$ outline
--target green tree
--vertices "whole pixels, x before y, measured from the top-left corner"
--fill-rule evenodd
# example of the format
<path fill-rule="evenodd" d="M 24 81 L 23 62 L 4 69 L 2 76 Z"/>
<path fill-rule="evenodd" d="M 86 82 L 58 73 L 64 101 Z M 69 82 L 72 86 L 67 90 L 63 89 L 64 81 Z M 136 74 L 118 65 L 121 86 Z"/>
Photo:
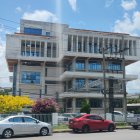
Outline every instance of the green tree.
<path fill-rule="evenodd" d="M 86 99 L 85 98 L 82 102 L 82 107 L 81 105 L 80 113 L 85 113 L 90 114 L 91 109 L 90 106 L 90 105 Z"/>

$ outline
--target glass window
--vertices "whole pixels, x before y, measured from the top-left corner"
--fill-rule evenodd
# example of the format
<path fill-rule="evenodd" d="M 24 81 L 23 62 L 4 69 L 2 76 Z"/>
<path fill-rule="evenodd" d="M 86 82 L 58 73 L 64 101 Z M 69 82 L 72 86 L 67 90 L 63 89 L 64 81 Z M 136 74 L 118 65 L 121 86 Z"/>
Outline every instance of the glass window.
<path fill-rule="evenodd" d="M 76 70 L 85 70 L 85 61 L 83 60 L 77 60 L 76 63 Z"/>
<path fill-rule="evenodd" d="M 83 88 L 84 88 L 85 83 L 85 79 L 79 79 L 81 78 L 77 79 L 76 78 L 76 82 L 75 80 L 76 84 L 75 89 L 78 90 L 82 89 Z"/>
<path fill-rule="evenodd" d="M 97 84 L 99 83 L 95 81 L 97 81 L 97 79 L 89 79 L 88 82 L 89 88 L 94 88 L 98 89 L 96 88 L 100 89 L 101 87 L 102 86 Z"/>
<path fill-rule="evenodd" d="M 113 103 L 114 101 L 114 108 L 122 108 L 123 106 L 123 104 L 122 99 L 114 99 Z"/>
<path fill-rule="evenodd" d="M 20 117 L 13 117 L 15 118 L 11 118 L 10 117 L 9 122 L 23 122 L 22 118 Z"/>
<path fill-rule="evenodd" d="M 51 43 L 49 41 L 47 44 L 47 57 L 51 57 Z"/>
<path fill-rule="evenodd" d="M 24 32 L 25 34 L 29 34 L 42 35 L 42 29 L 32 28 L 30 28 L 24 27 Z"/>
<path fill-rule="evenodd" d="M 101 63 L 96 61 L 89 61 L 88 67 L 89 71 L 100 71 L 101 69 Z"/>
<path fill-rule="evenodd" d="M 35 121 L 37 120 L 31 119 L 33 118 L 24 117 L 24 122 L 33 123 L 37 122 Z"/>
<path fill-rule="evenodd" d="M 77 108 L 81 108 L 82 103 L 83 99 L 81 98 L 77 98 L 76 101 L 76 106 Z"/>
<path fill-rule="evenodd" d="M 22 76 L 21 82 L 24 83 L 29 83 L 40 84 L 40 72 L 30 72 L 24 71 L 20 74 L 22 74 L 21 78 Z"/>
<path fill-rule="evenodd" d="M 110 62 L 108 65 L 108 69 L 111 70 L 121 70 L 121 64 L 119 63 L 114 62 Z"/>
<path fill-rule="evenodd" d="M 89 99 L 90 106 L 93 108 L 102 108 L 103 104 L 102 103 L 102 99 L 91 98 L 93 99 Z"/>
<path fill-rule="evenodd" d="M 68 98 L 66 104 L 67 104 L 67 108 L 72 108 L 72 99 L 70 98 Z"/>
<path fill-rule="evenodd" d="M 46 36 L 50 36 L 50 32 L 46 32 Z"/>

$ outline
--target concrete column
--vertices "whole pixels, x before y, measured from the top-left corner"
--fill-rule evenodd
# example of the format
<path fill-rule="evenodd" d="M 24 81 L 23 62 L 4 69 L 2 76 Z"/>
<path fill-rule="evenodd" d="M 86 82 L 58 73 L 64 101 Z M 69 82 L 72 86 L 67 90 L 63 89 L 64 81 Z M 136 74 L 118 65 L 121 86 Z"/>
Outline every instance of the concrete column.
<path fill-rule="evenodd" d="M 93 35 L 92 42 L 92 53 L 94 53 L 94 37 Z"/>
<path fill-rule="evenodd" d="M 119 44 L 120 40 L 118 38 L 117 43 L 117 51 L 118 53 L 120 48 Z"/>
<path fill-rule="evenodd" d="M 72 64 L 72 71 L 73 71 L 77 70 L 75 69 L 76 65 L 76 61 L 77 60 L 73 59 Z"/>
<path fill-rule="evenodd" d="M 134 56 L 134 41 L 132 39 L 132 56 Z"/>
<path fill-rule="evenodd" d="M 76 112 L 76 98 L 73 98 L 72 103 L 72 112 Z"/>
<path fill-rule="evenodd" d="M 97 53 L 99 53 L 99 36 L 97 39 Z"/>
<path fill-rule="evenodd" d="M 71 35 L 71 51 L 73 52 L 74 51 L 73 44 L 73 35 Z"/>
<path fill-rule="evenodd" d="M 76 82 L 75 84 L 76 81 L 74 77 L 72 80 L 72 88 L 74 91 L 77 87 L 76 86 Z"/>
<path fill-rule="evenodd" d="M 41 77 L 40 81 L 42 94 L 43 95 L 42 98 L 45 94 L 45 62 L 43 62 L 42 67 Z"/>
<path fill-rule="evenodd" d="M 36 40 L 35 42 L 35 48 L 34 53 L 36 57 Z"/>
<path fill-rule="evenodd" d="M 86 48 L 87 46 L 87 53 L 89 53 L 89 36 L 87 36 L 87 41 L 86 46 L 87 44 Z"/>
<path fill-rule="evenodd" d="M 89 92 L 89 87 L 88 80 L 86 77 L 85 82 L 86 88 L 85 86 L 87 92 L 88 90 Z"/>
<path fill-rule="evenodd" d="M 82 46 L 82 53 L 83 51 L 83 44 L 84 46 L 83 42 L 84 44 L 83 40 L 84 42 L 84 37 L 82 35 L 82 43 L 81 48 Z"/>
<path fill-rule="evenodd" d="M 45 42 L 44 51 L 44 57 L 47 57 L 47 41 Z"/>
<path fill-rule="evenodd" d="M 16 87 L 17 92 L 18 90 L 17 95 L 19 95 L 19 90 L 20 86 L 19 88 L 20 80 L 21 71 L 20 60 L 18 60 L 17 67 L 17 74 Z"/>
<path fill-rule="evenodd" d="M 76 37 L 76 52 L 78 52 L 78 34 Z"/>
<path fill-rule="evenodd" d="M 26 55 L 26 39 L 25 41 L 25 57 Z"/>
<path fill-rule="evenodd" d="M 112 43 L 112 45 L 113 55 L 115 51 L 115 39 L 113 37 Z"/>
<path fill-rule="evenodd" d="M 51 41 L 51 59 L 53 56 L 52 54 L 53 50 L 53 43 Z"/>
<path fill-rule="evenodd" d="M 127 40 L 126 47 L 127 48 L 126 53 L 127 57 L 129 54 L 129 40 Z"/>
<path fill-rule="evenodd" d="M 105 48 L 105 38 L 103 38 L 103 42 L 102 46 L 103 44 L 101 52 L 102 51 L 103 51 L 103 48 Z M 102 53 L 103 53 L 103 52 L 102 52 Z"/>
<path fill-rule="evenodd" d="M 85 59 L 85 71 L 88 72 L 88 59 Z"/>
<path fill-rule="evenodd" d="M 41 41 L 40 43 L 39 53 L 40 55 L 39 56 L 41 57 Z"/>

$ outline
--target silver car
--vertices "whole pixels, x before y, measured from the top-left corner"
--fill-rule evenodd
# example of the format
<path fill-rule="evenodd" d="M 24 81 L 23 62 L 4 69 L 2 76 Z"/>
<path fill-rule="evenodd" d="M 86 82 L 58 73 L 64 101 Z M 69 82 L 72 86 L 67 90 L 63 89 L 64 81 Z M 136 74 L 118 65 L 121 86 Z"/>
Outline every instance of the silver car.
<path fill-rule="evenodd" d="M 15 116 L 10 116 L 0 121 L 0 135 L 5 138 L 9 138 L 15 135 L 23 135 L 38 134 L 44 136 L 51 135 L 52 133 L 52 128 L 51 124 L 43 122 L 40 121 L 36 119 L 29 116 L 23 115 L 17 115 Z"/>

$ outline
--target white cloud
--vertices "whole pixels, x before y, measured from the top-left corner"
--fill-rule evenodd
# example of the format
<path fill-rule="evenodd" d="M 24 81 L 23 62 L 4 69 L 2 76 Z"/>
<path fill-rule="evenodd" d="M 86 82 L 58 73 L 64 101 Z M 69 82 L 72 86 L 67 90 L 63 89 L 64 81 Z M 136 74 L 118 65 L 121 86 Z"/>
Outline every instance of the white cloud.
<path fill-rule="evenodd" d="M 17 8 L 16 6 L 16 11 L 18 12 L 22 12 L 22 8 L 18 6 Z"/>
<path fill-rule="evenodd" d="M 105 3 L 105 7 L 107 7 L 107 8 L 111 6 L 111 4 L 115 1 L 113 0 L 106 0 Z"/>
<path fill-rule="evenodd" d="M 11 88 L 11 83 L 9 81 L 9 77 L 10 73 L 8 71 L 7 65 L 5 57 L 5 46 L 2 45 L 2 42 L 0 45 L 0 61 L 1 59 L 0 64 L 0 87 L 9 87 L 10 86 Z M 1 38 L 0 41 L 1 43 Z"/>
<path fill-rule="evenodd" d="M 132 16 L 131 18 L 126 12 L 124 15 L 123 19 L 121 20 L 119 19 L 115 21 L 115 24 L 113 28 L 114 31 L 117 32 L 130 33 L 132 35 L 137 35 L 138 31 L 140 31 L 140 11 L 135 11 Z"/>
<path fill-rule="evenodd" d="M 69 3 L 73 11 L 76 11 L 77 9 L 77 4 L 76 6 L 77 0 L 68 0 Z"/>
<path fill-rule="evenodd" d="M 134 9 L 136 6 L 137 5 L 136 0 L 122 0 L 121 2 L 121 6 L 125 9 L 123 10 L 128 10 L 126 11 Z"/>
<path fill-rule="evenodd" d="M 48 11 L 44 10 L 36 10 L 32 12 L 26 12 L 24 13 L 22 18 L 25 19 L 31 20 L 44 21 L 57 22 L 58 20 L 58 19 L 55 14 L 52 13 Z"/>

